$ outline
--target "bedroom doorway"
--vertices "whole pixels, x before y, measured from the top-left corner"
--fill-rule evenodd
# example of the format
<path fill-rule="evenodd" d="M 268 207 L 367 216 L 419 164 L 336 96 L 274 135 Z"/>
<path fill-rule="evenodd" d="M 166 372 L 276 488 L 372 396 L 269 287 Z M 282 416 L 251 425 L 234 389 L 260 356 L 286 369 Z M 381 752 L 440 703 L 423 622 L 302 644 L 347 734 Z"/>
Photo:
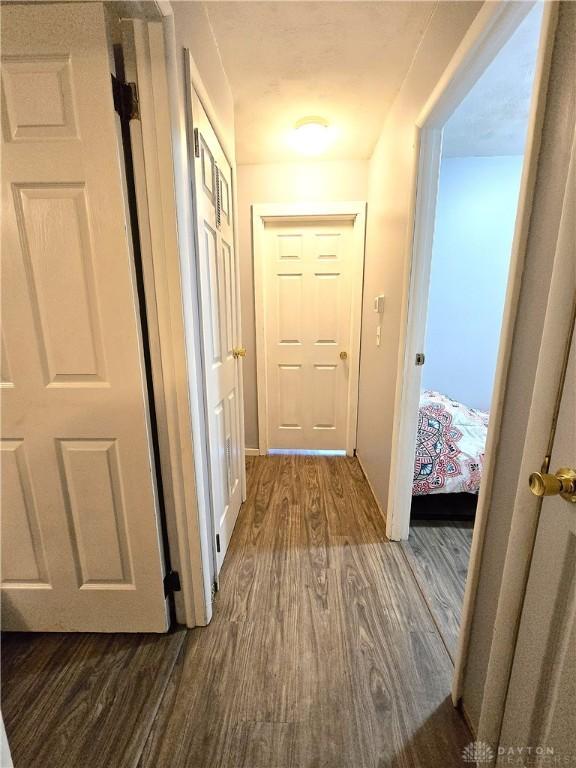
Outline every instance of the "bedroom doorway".
<path fill-rule="evenodd" d="M 412 286 L 410 315 L 407 350 L 415 343 L 409 374 L 412 402 L 405 402 L 405 421 L 411 425 L 412 442 L 404 444 L 405 459 L 412 478 L 397 473 L 395 480 L 402 478 L 402 488 L 391 488 L 391 499 L 397 501 L 388 535 L 403 540 L 407 557 L 438 625 L 450 655 L 455 660 L 476 509 L 482 483 L 491 406 L 508 285 L 544 6 L 538 3 L 511 24 L 509 33 L 452 112 L 432 129 L 423 129 L 414 247 L 414 260 L 420 259 L 416 286 Z M 423 167 L 424 159 L 435 158 L 432 167 Z M 420 335 L 413 330 L 420 323 Z"/>

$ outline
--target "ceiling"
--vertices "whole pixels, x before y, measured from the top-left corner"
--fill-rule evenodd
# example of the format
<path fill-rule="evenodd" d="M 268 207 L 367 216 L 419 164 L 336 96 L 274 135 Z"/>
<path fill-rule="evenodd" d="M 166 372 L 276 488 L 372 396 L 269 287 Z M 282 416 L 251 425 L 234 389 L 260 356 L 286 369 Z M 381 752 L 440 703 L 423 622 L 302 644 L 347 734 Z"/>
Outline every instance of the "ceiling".
<path fill-rule="evenodd" d="M 205 6 L 234 98 L 236 127 L 236 155 L 239 163 L 281 162 L 302 159 L 290 145 L 290 133 L 295 122 L 308 115 L 320 115 L 332 125 L 334 140 L 321 159 L 364 159 L 371 155 L 386 114 L 405 77 L 436 4 L 432 2 L 316 1 L 304 2 L 277 1 L 207 2 Z"/>
<path fill-rule="evenodd" d="M 523 154 L 528 120 L 542 14 L 543 4 L 539 3 L 528 14 L 522 23 L 466 97 L 445 126 L 443 137 L 443 156 L 490 156 Z"/>

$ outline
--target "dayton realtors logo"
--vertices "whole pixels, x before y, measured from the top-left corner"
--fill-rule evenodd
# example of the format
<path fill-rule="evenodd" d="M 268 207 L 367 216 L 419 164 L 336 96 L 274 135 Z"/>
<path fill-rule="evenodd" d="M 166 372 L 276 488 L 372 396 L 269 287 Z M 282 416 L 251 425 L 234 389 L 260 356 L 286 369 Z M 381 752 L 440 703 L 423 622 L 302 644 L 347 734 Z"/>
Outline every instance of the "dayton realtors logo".
<path fill-rule="evenodd" d="M 464 762 L 473 764 L 490 763 L 494 761 L 495 755 L 493 750 L 489 744 L 481 741 L 476 741 L 469 744 L 462 750 L 462 757 Z"/>
<path fill-rule="evenodd" d="M 502 766 L 516 766 L 523 768 L 531 766 L 561 766 L 576 765 L 576 756 L 573 758 L 556 755 L 553 748 L 540 745 L 536 746 L 522 746 L 498 747 L 497 753 L 487 742 L 477 741 L 468 744 L 462 751 L 462 758 L 465 763 L 480 766 L 491 764 Z"/>

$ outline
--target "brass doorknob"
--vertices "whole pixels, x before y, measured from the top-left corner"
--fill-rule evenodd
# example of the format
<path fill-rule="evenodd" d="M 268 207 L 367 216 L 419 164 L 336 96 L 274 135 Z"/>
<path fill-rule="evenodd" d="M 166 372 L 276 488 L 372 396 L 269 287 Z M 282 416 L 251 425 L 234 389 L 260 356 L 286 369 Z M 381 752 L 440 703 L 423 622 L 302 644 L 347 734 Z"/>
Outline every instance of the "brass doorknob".
<path fill-rule="evenodd" d="M 568 468 L 559 468 L 555 474 L 550 474 L 538 472 L 532 473 L 529 478 L 529 484 L 531 492 L 535 495 L 539 497 L 559 495 L 566 500 L 576 504 L 576 470 Z"/>
<path fill-rule="evenodd" d="M 238 347 L 233 349 L 233 356 L 235 359 L 242 358 L 246 356 L 246 349 L 243 347 Z"/>
<path fill-rule="evenodd" d="M 339 357 L 340 355 L 340 359 L 345 360 L 348 358 L 348 353 L 345 351 L 341 351 Z"/>

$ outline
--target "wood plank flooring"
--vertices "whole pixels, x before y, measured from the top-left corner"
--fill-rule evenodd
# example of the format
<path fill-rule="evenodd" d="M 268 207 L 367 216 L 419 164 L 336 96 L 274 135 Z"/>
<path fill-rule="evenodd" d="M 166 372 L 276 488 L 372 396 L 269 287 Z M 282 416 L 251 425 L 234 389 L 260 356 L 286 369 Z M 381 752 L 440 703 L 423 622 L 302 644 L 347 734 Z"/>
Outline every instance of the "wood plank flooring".
<path fill-rule="evenodd" d="M 55 767 L 114 768 L 444 768 L 461 765 L 461 749 L 472 739 L 461 717 L 448 700 L 453 666 L 401 545 L 385 541 L 385 526 L 356 460 L 331 457 L 279 456 L 249 459 L 248 498 L 241 511 L 222 572 L 214 619 L 209 627 L 162 636 L 30 635 L 5 637 L 3 652 L 3 712 L 16 768 Z"/>
<path fill-rule="evenodd" d="M 136 765 L 151 727 L 186 633 L 181 630 L 168 635 L 44 634 L 4 634 L 2 645 L 2 711 L 15 768 L 107 767 Z"/>
<path fill-rule="evenodd" d="M 419 585 L 453 661 L 456 655 L 466 577 L 468 569 L 473 529 L 473 522 L 418 521 L 412 524 L 408 542 L 403 543 L 409 561 Z"/>

